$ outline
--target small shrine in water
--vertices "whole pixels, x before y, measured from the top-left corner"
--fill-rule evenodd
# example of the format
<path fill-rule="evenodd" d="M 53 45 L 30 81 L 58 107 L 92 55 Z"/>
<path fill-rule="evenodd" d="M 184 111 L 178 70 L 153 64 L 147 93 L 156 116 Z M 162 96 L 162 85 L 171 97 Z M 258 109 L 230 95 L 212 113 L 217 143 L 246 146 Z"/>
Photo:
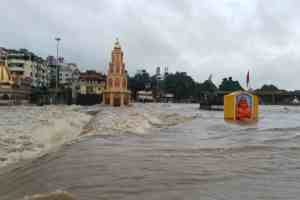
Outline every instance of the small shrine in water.
<path fill-rule="evenodd" d="M 247 92 L 239 91 L 241 92 L 234 92 L 228 95 L 224 96 L 224 120 L 243 121 L 254 121 L 258 119 L 259 107 L 259 100 L 257 96 Z"/>
<path fill-rule="evenodd" d="M 130 92 L 127 88 L 128 87 L 127 72 L 125 69 L 125 64 L 123 61 L 123 52 L 121 48 L 121 46 L 117 38 L 112 51 L 111 60 L 109 64 L 106 83 L 106 88 L 104 92 L 103 93 L 103 103 L 107 105 L 116 106 L 118 106 L 129 105 L 130 101 L 130 97 L 131 93 Z"/>

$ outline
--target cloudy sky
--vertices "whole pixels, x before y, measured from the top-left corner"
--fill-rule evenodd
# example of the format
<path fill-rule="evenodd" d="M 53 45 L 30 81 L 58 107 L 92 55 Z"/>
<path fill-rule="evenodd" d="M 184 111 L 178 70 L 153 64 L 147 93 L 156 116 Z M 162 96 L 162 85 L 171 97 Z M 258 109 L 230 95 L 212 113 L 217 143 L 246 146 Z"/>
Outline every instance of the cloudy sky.
<path fill-rule="evenodd" d="M 168 67 L 170 72 L 181 71 L 186 71 L 197 81 L 201 82 L 208 78 L 209 74 L 213 74 L 213 81 L 219 84 L 223 77 L 231 76 L 245 85 L 245 76 L 249 69 L 251 74 L 251 83 L 254 88 L 259 87 L 263 84 L 275 84 L 284 89 L 300 89 L 300 14 L 299 10 L 300 1 L 295 0 L 182 0 L 0 0 L 0 46 L 11 48 L 27 48 L 39 55 L 45 57 L 50 54 L 55 55 L 56 50 L 54 37 L 58 36 L 62 38 L 61 52 L 67 61 L 78 63 L 82 70 L 89 68 L 105 72 L 110 58 L 110 54 L 115 38 L 118 37 L 124 50 L 128 70 L 132 75 L 138 69 L 144 68 L 153 74 L 157 66 Z"/>

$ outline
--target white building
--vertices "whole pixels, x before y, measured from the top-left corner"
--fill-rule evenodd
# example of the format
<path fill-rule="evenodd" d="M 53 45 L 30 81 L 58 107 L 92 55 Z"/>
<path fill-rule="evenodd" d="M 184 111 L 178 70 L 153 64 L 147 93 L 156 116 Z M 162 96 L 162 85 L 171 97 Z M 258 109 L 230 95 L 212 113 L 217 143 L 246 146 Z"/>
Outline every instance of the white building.
<path fill-rule="evenodd" d="M 73 63 L 60 63 L 59 68 L 59 86 L 61 86 L 69 88 L 72 90 L 72 99 L 76 99 L 77 93 L 78 88 L 79 90 L 79 81 L 80 73 L 79 69 L 77 65 Z"/>
<path fill-rule="evenodd" d="M 9 70 L 10 70 L 11 74 L 16 76 L 18 80 L 28 80 L 30 81 L 32 86 L 35 87 L 43 87 L 41 86 L 47 87 L 49 82 L 47 76 L 48 72 L 46 62 L 41 58 L 32 53 L 25 49 L 21 49 L 19 50 L 7 50 L 6 62 L 7 62 Z"/>
<path fill-rule="evenodd" d="M 80 72 L 76 64 L 72 63 L 61 63 L 59 67 L 59 84 L 62 85 L 71 85 L 79 81 Z"/>
<path fill-rule="evenodd" d="M 137 97 L 138 101 L 143 102 L 152 102 L 154 101 L 153 92 L 151 91 L 138 91 L 137 93 Z"/>

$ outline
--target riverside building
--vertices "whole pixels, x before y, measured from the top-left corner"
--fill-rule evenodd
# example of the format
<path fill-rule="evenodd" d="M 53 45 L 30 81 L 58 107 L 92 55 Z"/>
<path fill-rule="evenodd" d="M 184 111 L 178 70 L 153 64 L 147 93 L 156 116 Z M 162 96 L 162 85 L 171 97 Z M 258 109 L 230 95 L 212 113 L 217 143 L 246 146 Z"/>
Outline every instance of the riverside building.
<path fill-rule="evenodd" d="M 83 95 L 90 94 L 102 95 L 102 94 L 105 89 L 105 82 L 106 78 L 105 75 L 104 75 L 93 70 L 87 70 L 86 72 L 80 73 L 79 80 L 79 84 L 80 88 L 79 89 L 79 93 Z"/>
<path fill-rule="evenodd" d="M 30 83 L 31 86 L 36 87 L 47 87 L 49 82 L 48 81 L 48 71 L 46 61 L 41 58 L 42 57 L 37 56 L 31 52 L 30 53 L 27 49 L 23 49 L 17 50 L 10 49 L 5 51 L 7 51 L 7 56 L 6 58 L 7 64 L 11 74 L 16 76 L 17 80 L 21 81 L 25 80 Z M 18 81 L 17 84 L 19 84 Z"/>

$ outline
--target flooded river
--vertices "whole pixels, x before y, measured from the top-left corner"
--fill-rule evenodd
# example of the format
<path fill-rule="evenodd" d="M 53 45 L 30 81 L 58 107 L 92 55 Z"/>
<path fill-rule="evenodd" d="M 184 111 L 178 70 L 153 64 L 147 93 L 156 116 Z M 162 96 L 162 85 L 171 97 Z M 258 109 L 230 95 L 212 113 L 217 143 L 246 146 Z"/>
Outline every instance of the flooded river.
<path fill-rule="evenodd" d="M 176 125 L 161 128 L 155 127 L 149 128 L 144 134 L 134 134 L 130 133 L 94 135 L 81 138 L 78 142 L 64 145 L 58 151 L 47 154 L 40 158 L 29 162 L 25 162 L 15 167 L 11 166 L 0 171 L 0 200 L 22 199 L 27 195 L 52 192 L 58 190 L 66 191 L 75 196 L 77 200 L 126 199 L 154 199 L 173 199 L 229 200 L 278 199 L 299 199 L 300 195 L 300 109 L 295 107 L 262 107 L 261 120 L 256 124 L 241 125 L 224 123 L 222 112 L 199 111 L 197 105 L 191 106 L 186 110 L 182 104 L 182 112 L 193 112 L 194 118 Z"/>

